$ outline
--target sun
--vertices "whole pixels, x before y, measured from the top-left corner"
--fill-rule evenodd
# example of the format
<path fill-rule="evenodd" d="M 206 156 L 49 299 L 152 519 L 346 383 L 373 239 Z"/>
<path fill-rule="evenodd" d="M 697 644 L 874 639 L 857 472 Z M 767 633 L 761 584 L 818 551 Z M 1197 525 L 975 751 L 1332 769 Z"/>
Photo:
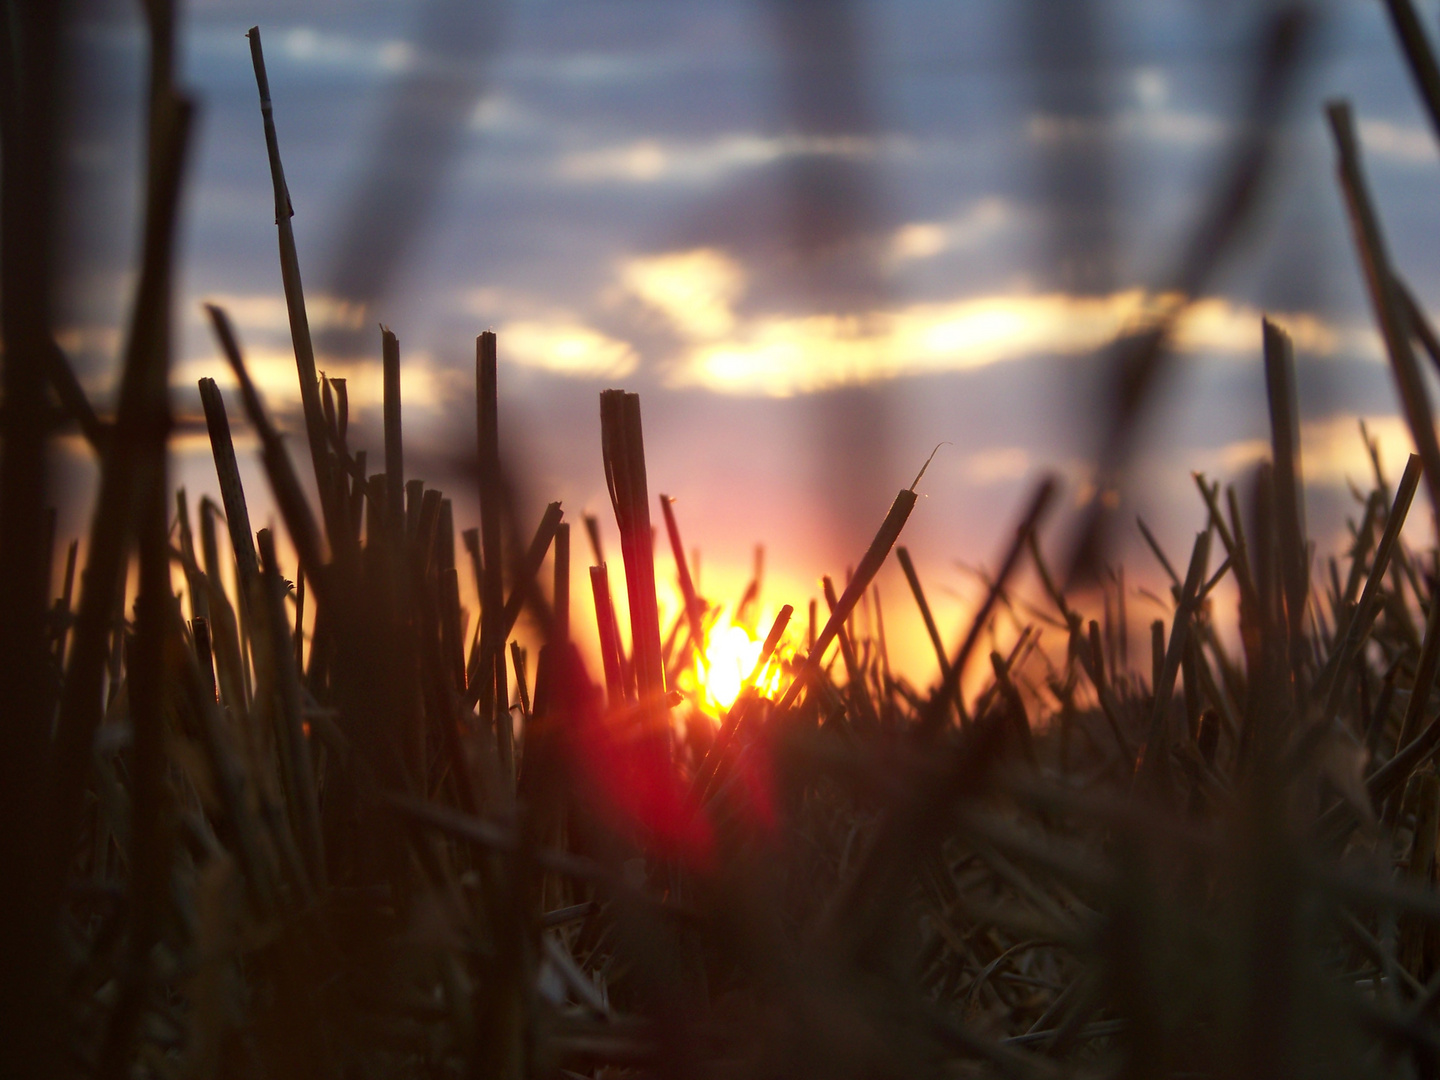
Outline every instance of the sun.
<path fill-rule="evenodd" d="M 739 695 L 745 680 L 754 669 L 761 655 L 763 643 L 753 638 L 744 627 L 729 622 L 715 628 L 708 637 L 705 660 L 697 660 L 698 680 L 710 702 L 721 709 L 728 709 Z"/>
<path fill-rule="evenodd" d="M 785 649 L 777 649 L 777 655 L 760 671 L 755 670 L 764 650 L 763 640 L 747 625 L 733 621 L 728 613 L 722 613 L 706 632 L 704 657 L 694 656 L 678 676 L 678 685 L 701 710 L 717 718 L 723 716 L 739 697 L 748 680 L 752 680 L 757 690 L 764 695 L 773 696 L 781 680 L 781 667 L 778 654 Z M 762 618 L 759 625 L 768 625 L 768 619 Z"/>

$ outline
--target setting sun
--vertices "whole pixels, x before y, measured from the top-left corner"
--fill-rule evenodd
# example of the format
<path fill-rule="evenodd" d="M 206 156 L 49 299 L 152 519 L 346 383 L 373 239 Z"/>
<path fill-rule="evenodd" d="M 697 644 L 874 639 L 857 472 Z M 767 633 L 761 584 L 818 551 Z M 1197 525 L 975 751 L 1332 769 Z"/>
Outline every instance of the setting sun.
<path fill-rule="evenodd" d="M 761 692 L 773 695 L 780 681 L 780 666 L 772 660 L 760 674 L 755 671 L 764 649 L 763 639 L 756 636 L 750 627 L 732 621 L 728 614 L 722 614 L 707 633 L 704 659 L 696 656 L 679 675 L 679 687 L 705 712 L 717 715 L 727 711 L 739 696 L 748 678 L 755 674 Z M 760 619 L 760 625 L 768 625 L 771 618 Z"/>
<path fill-rule="evenodd" d="M 700 683 L 709 702 L 727 710 L 740 693 L 744 681 L 753 669 L 761 654 L 762 642 L 754 639 L 745 628 L 732 624 L 727 624 L 713 631 L 707 642 L 706 661 L 696 660 Z"/>

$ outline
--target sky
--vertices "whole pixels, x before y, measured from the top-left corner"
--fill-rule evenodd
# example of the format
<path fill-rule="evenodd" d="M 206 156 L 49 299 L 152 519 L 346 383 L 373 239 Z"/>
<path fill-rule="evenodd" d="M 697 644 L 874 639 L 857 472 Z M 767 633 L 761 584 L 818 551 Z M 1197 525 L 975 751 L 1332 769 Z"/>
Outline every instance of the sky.
<path fill-rule="evenodd" d="M 1099 393 L 1105 345 L 1155 306 L 1237 131 L 1264 4 L 1234 0 L 410 0 L 197 0 L 183 8 L 181 72 L 201 109 L 185 195 L 176 313 L 174 480 L 196 497 L 217 488 L 193 386 L 204 375 L 233 387 L 200 315 L 201 301 L 220 302 L 232 315 L 253 372 L 300 462 L 305 448 L 276 253 L 273 200 L 245 29 L 260 24 L 320 368 L 350 382 L 352 441 L 379 450 L 379 323 L 400 336 L 408 470 L 453 495 L 460 527 L 474 523 L 474 336 L 489 328 L 499 335 L 502 453 L 518 481 L 524 521 L 558 498 L 572 521 L 596 512 L 615 545 L 599 449 L 598 391 L 617 386 L 641 393 L 651 494 L 672 494 L 687 546 L 701 550 L 701 592 L 733 603 L 764 543 L 769 610 L 817 596 L 817 578 L 855 564 L 892 499 L 938 445 L 905 537 L 952 639 L 980 583 L 966 567 L 995 563 L 1020 506 L 1044 472 L 1060 476 L 1066 498 L 1045 543 L 1058 553 L 1091 477 L 1104 411 Z M 1337 185 L 1322 103 L 1343 96 L 1355 106 L 1367 169 L 1395 260 L 1426 307 L 1440 303 L 1440 158 L 1382 9 L 1373 0 L 1315 3 L 1317 29 L 1255 221 L 1179 325 L 1170 372 L 1148 412 L 1123 494 L 1125 515 L 1144 514 L 1179 565 L 1204 517 L 1190 472 L 1240 482 L 1268 450 L 1259 320 L 1267 313 L 1295 337 L 1311 536 L 1322 555 L 1336 549 L 1352 506 L 1345 483 L 1369 478 L 1356 418 L 1366 417 L 1393 483 L 1409 445 L 1364 292 Z M 144 50 L 135 4 L 87 0 L 76 44 L 83 81 L 69 156 L 71 273 L 64 284 L 61 343 L 97 402 L 111 394 L 135 264 Z M 61 531 L 83 532 L 94 468 L 73 439 L 57 450 L 57 473 L 70 492 Z M 927 656 L 902 577 L 890 566 L 880 579 L 891 636 Z M 257 528 L 268 520 L 253 442 L 240 449 Z M 1155 567 L 1128 529 L 1114 552 L 1142 581 Z M 1440 36 L 1436 4 L 1424 2 L 1426 28 Z"/>

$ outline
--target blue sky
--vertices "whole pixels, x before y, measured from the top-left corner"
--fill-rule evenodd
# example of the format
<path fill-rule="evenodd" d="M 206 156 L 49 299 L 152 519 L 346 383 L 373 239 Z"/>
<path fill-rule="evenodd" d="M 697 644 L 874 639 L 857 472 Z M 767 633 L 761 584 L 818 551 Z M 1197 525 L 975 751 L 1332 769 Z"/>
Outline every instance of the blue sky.
<path fill-rule="evenodd" d="M 224 374 L 197 313 L 201 298 L 229 307 L 273 409 L 293 420 L 298 402 L 280 292 L 270 188 L 245 28 L 261 24 L 313 323 L 332 336 L 321 366 L 350 380 L 360 443 L 378 443 L 379 321 L 401 337 L 411 472 L 453 489 L 473 444 L 473 338 L 486 327 L 500 333 L 504 443 L 533 508 L 559 497 L 571 513 L 608 510 L 599 453 L 597 391 L 613 384 L 642 392 L 652 491 L 678 495 L 682 526 L 720 592 L 739 586 L 755 542 L 766 542 L 775 579 L 809 596 L 816 576 L 855 561 L 893 494 L 942 441 L 906 540 L 944 598 L 974 587 L 952 562 L 989 560 L 1038 473 L 1059 470 L 1073 497 L 1083 486 L 1096 436 L 1096 357 L 1106 340 L 1154 302 L 1235 126 L 1260 4 L 1206 0 L 1107 0 L 1096 5 L 1094 69 L 1067 69 L 1071 41 L 1036 47 L 1017 0 L 876 0 L 853 4 L 858 102 L 809 128 L 787 84 L 777 3 L 760 0 L 526 0 L 488 6 L 431 2 L 203 2 L 188 5 L 183 30 L 183 76 L 202 106 L 183 229 L 175 406 L 195 413 L 194 379 Z M 1151 412 L 1128 498 L 1177 552 L 1203 521 L 1188 472 L 1242 478 L 1266 439 L 1258 316 L 1269 311 L 1296 336 L 1313 534 L 1324 552 L 1340 534 L 1345 476 L 1365 477 L 1355 417 L 1369 417 L 1397 476 L 1406 442 L 1351 248 L 1320 107 L 1332 96 L 1351 99 L 1395 260 L 1427 304 L 1440 303 L 1440 161 L 1379 2 L 1331 0 L 1261 215 L 1182 330 L 1175 373 Z M 94 2 L 80 45 L 91 84 L 70 160 L 80 214 L 65 340 L 86 383 L 102 397 L 113 374 L 136 229 L 140 36 L 130 3 Z M 1114 249 L 1100 286 L 1076 288 L 1055 256 L 1053 182 L 1108 160 Z M 844 236 L 858 259 L 814 260 L 796 238 L 796 196 L 814 162 L 859 193 Z M 401 242 L 385 248 L 383 222 L 356 195 L 377 166 L 388 176 L 427 172 Z M 336 301 L 376 245 L 391 252 L 379 302 L 357 314 Z M 194 491 L 214 488 L 203 439 L 179 440 L 175 474 Z M 433 98 L 387 127 L 397 90 L 409 84 Z M 458 117 L 445 134 L 424 129 L 437 114 Z M 1055 3 L 1036 3 L 1031 19 L 1056 18 Z M 1423 3 L 1428 28 L 1440 33 L 1435 4 Z"/>

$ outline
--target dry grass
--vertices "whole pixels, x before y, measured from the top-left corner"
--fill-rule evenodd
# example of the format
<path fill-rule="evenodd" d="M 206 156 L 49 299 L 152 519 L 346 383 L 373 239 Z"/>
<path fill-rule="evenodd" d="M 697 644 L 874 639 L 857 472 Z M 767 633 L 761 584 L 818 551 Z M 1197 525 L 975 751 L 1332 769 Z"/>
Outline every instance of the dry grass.
<path fill-rule="evenodd" d="M 1044 562 L 1039 538 L 1054 485 L 1039 485 L 970 624 L 949 653 L 910 557 L 896 551 L 937 655 L 938 684 L 919 688 L 892 674 L 873 579 L 901 535 L 916 495 L 904 488 L 828 612 L 797 654 L 781 644 L 793 609 L 783 608 L 738 699 L 715 723 L 673 723 L 698 708 L 675 691 L 676 673 L 704 658 L 717 611 L 691 580 L 674 506 L 659 500 L 685 603 L 670 628 L 660 620 L 639 398 L 616 390 L 601 395 L 602 447 L 624 565 L 605 566 L 593 518 L 589 598 L 571 596 L 569 523 L 552 503 L 528 543 L 509 508 L 498 452 L 504 405 L 494 334 L 477 340 L 478 462 L 480 529 L 463 537 L 480 589 L 478 614 L 460 593 L 451 499 L 404 475 L 397 340 L 384 332 L 384 472 L 351 450 L 344 383 L 316 378 L 258 32 L 253 33 L 318 514 L 254 388 L 223 310 L 209 310 L 299 567 L 280 567 L 275 536 L 251 531 L 224 398 L 212 380 L 199 384 L 224 510 L 201 500 L 198 553 L 187 499 L 166 488 L 169 262 L 189 106 L 171 84 L 168 8 L 155 2 L 147 238 L 117 415 L 103 422 L 90 411 L 11 268 L 43 240 L 43 220 L 5 232 L 4 687 L 7 893 L 3 1053 L 17 1076 L 308 1078 L 603 1076 L 1430 1076 L 1440 1069 L 1439 777 L 1440 553 L 1408 548 L 1400 532 L 1423 478 L 1434 498 L 1440 465 L 1414 340 L 1438 360 L 1435 335 L 1390 266 L 1346 109 L 1330 110 L 1357 245 L 1418 447 L 1398 483 L 1357 492 L 1352 546 L 1314 578 L 1306 538 L 1293 357 L 1282 328 L 1264 328 L 1274 454 L 1243 492 L 1196 477 L 1206 518 L 1183 574 L 1140 525 L 1171 583 L 1169 619 L 1152 625 L 1150 657 L 1130 645 L 1122 574 L 1073 596 Z M 103 477 L 83 569 L 70 545 L 58 601 L 34 586 L 49 579 L 44 501 L 17 472 L 43 440 L 45 377 L 100 456 Z M 42 200 L 46 139 L 12 142 L 16 122 L 43 122 L 46 98 L 32 75 L 27 99 L 6 99 L 5 214 Z M 960 689 L 1002 611 L 1020 633 L 974 697 Z M 588 672 L 570 632 L 572 604 L 595 603 L 604 673 Z M 1424 76 L 1435 68 L 1406 0 L 1394 0 L 1407 52 Z M 533 659 L 512 634 L 526 608 L 545 636 Z M 140 593 L 127 611 L 121 569 L 138 552 Z M 631 625 L 618 626 L 610 593 L 622 568 Z M 28 48 L 46 42 L 44 15 L 16 22 Z M 1229 577 L 1239 612 L 1218 612 L 1214 586 Z"/>

